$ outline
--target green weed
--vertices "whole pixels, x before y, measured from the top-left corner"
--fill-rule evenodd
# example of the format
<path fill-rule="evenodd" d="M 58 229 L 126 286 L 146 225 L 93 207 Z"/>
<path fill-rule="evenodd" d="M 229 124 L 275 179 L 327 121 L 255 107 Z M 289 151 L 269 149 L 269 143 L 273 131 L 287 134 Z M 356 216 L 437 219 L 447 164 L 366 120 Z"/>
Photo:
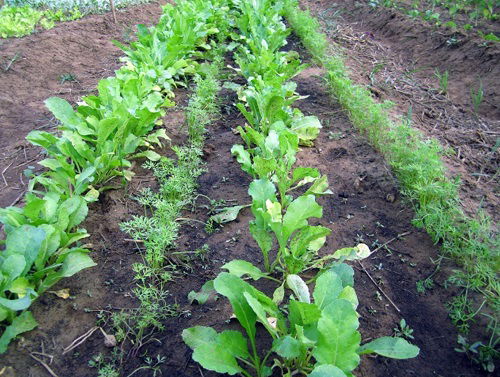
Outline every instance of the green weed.
<path fill-rule="evenodd" d="M 438 80 L 440 94 L 447 94 L 448 88 L 448 82 L 449 74 L 448 70 L 444 71 L 444 73 L 440 73 L 439 69 L 436 68 L 434 75 Z"/>
<path fill-rule="evenodd" d="M 393 329 L 394 331 L 394 335 L 397 337 L 402 337 L 408 339 L 414 339 L 413 332 L 414 330 L 406 323 L 405 319 L 401 319 L 401 320 L 397 327 Z"/>
<path fill-rule="evenodd" d="M 484 98 L 484 92 L 482 82 L 480 79 L 479 84 L 477 91 L 474 91 L 472 87 L 470 90 L 470 93 L 472 101 L 473 109 L 474 113 L 477 115 L 479 111 L 479 108 Z"/>

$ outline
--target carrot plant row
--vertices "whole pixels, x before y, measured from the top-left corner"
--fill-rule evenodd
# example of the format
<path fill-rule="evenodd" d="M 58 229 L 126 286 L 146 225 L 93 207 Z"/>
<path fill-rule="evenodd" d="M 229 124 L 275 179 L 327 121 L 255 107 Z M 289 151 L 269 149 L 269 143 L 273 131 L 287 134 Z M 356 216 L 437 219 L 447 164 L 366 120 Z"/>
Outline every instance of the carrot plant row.
<path fill-rule="evenodd" d="M 10 341 L 19 334 L 33 329 L 37 324 L 28 308 L 37 297 L 61 279 L 95 265 L 89 254 L 91 245 L 81 242 L 90 235 L 79 226 L 87 216 L 89 203 L 97 201 L 101 192 L 112 187 L 117 178 L 124 182 L 132 177 L 130 158 L 144 157 L 155 161 L 161 157 L 151 149 L 168 137 L 162 127 L 154 131 L 155 125 L 161 125 L 165 109 L 174 105 L 172 88 L 182 84 L 181 79 L 197 71 L 199 64 L 196 59 L 214 46 L 207 43 L 209 36 L 219 32 L 216 26 L 223 17 L 222 1 L 182 0 L 175 6 L 165 4 L 163 14 L 157 26 L 148 29 L 142 25 L 138 27 L 137 41 L 128 46 L 118 45 L 127 53 L 126 64 L 116 72 L 116 76 L 102 80 L 98 83 L 98 94 L 85 97 L 76 109 L 63 99 L 51 98 L 46 101 L 47 107 L 60 122 L 58 135 L 35 130 L 26 137 L 32 144 L 42 147 L 47 157 L 39 163 L 46 168 L 45 172 L 31 179 L 23 208 L 9 207 L 0 209 L 0 220 L 4 225 L 5 238 L 1 240 L 0 263 L 0 353 L 5 352 Z"/>
<path fill-rule="evenodd" d="M 370 353 L 401 359 L 415 357 L 420 350 L 401 338 L 385 337 L 361 345 L 357 308 L 358 302 L 353 285 L 354 270 L 344 261 L 364 258 L 371 253 L 366 245 L 342 249 L 319 259 L 318 254 L 331 231 L 327 227 L 310 225 L 310 218 L 322 218 L 322 207 L 315 201 L 320 196 L 330 194 L 327 178 L 311 167 L 295 167 L 296 157 L 299 147 L 311 145 L 322 127 L 317 117 L 304 115 L 291 105 L 301 97 L 296 92 L 296 84 L 290 80 L 304 68 L 295 52 L 281 50 L 290 31 L 284 24 L 281 17 L 283 2 L 270 0 L 234 0 L 236 31 L 230 35 L 238 44 L 235 58 L 237 69 L 246 80 L 246 85 L 238 88 L 238 107 L 247 120 L 245 127 L 236 127 L 245 144 L 233 146 L 232 150 L 243 170 L 253 177 L 248 193 L 252 198 L 251 209 L 254 217 L 249 226 L 250 232 L 261 250 L 266 272 L 246 261 L 234 260 L 221 267 L 229 272 L 221 272 L 215 280 L 205 284 L 203 288 L 206 293 L 210 288 L 228 299 L 244 332 L 226 330 L 219 333 L 210 327 L 196 326 L 183 331 L 183 339 L 193 350 L 193 359 L 207 369 L 222 373 L 262 377 L 271 375 L 278 369 L 283 376 L 353 376 L 353 370 L 359 365 L 360 355 Z M 278 283 L 272 298 L 246 282 L 248 278 L 255 280 L 266 278 Z M 311 268 L 320 268 L 312 296 L 307 285 L 299 275 Z M 258 349 L 258 322 L 272 340 L 272 346 L 265 350 Z M 291 291 L 286 299 L 284 294 Z"/>

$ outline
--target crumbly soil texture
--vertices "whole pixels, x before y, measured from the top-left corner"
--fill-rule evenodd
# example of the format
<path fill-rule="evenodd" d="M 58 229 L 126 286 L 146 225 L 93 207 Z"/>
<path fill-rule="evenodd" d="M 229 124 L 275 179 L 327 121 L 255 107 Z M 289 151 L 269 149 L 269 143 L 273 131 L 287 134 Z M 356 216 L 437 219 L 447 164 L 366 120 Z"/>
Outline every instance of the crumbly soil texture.
<path fill-rule="evenodd" d="M 355 286 L 359 297 L 360 328 L 364 341 L 394 333 L 394 329 L 403 317 L 413 330 L 414 342 L 422 349 L 418 358 L 402 361 L 373 357 L 363 357 L 361 365 L 355 372 L 359 377 L 457 377 L 488 376 L 455 349 L 457 334 L 449 319 L 443 304 L 453 296 L 453 290 L 445 290 L 446 268 L 435 277 L 436 287 L 424 294 L 417 294 L 415 283 L 433 273 L 438 250 L 425 232 L 412 226 L 413 210 L 400 196 L 398 184 L 384 160 L 353 127 L 344 111 L 325 89 L 322 69 L 312 66 L 296 77 L 299 93 L 307 97 L 296 104 L 305 114 L 318 116 L 324 126 L 314 146 L 300 150 L 297 165 L 316 167 L 328 177 L 333 194 L 319 199 L 324 217 L 316 222 L 333 230 L 322 253 L 363 242 L 374 248 L 396 237 L 387 247 L 379 250 L 361 265 L 355 264 Z M 64 348 L 99 323 L 109 332 L 109 326 L 100 320 L 102 315 L 137 307 L 130 292 L 135 286 L 131 265 L 141 260 L 140 245 L 127 240 L 130 236 L 120 230 L 119 224 L 145 211 L 132 197 L 146 187 L 157 188 L 149 170 L 141 169 L 140 162 L 135 165 L 135 177 L 126 188 L 106 192 L 92 206 L 84 227 L 90 232 L 94 251 L 92 255 L 98 265 L 54 286 L 53 292 L 69 287 L 71 297 L 65 300 L 48 291 L 31 308 L 40 326 L 12 343 L 7 353 L 0 357 L 0 368 L 10 366 L 16 376 L 49 376 L 48 368 L 59 377 L 97 376 L 97 369 L 89 367 L 89 359 L 100 353 L 108 357 L 113 351 L 105 346 L 102 334 L 98 330 L 72 352 L 64 353 Z M 10 205 L 26 187 L 21 171 L 43 157 L 23 140 L 31 129 L 49 129 L 54 125 L 42 104 L 46 98 L 57 94 L 73 102 L 94 89 L 97 80 L 110 75 L 119 65 L 120 52 L 108 42 L 112 39 L 120 39 L 127 28 L 136 23 L 154 23 L 161 11 L 157 3 L 118 11 L 119 25 L 114 25 L 109 15 L 96 15 L 21 39 L 5 41 L 0 48 L 0 56 L 4 58 L 18 52 L 24 57 L 1 75 L 2 162 L 0 167 L 6 186 L 0 194 L 2 205 Z M 188 266 L 177 267 L 174 281 L 168 285 L 170 303 L 177 305 L 177 314 L 164 322 L 164 330 L 155 334 L 136 352 L 127 355 L 121 367 L 120 376 L 153 376 L 153 370 L 143 368 L 147 357 L 165 359 L 158 367 L 163 376 L 188 377 L 217 375 L 201 369 L 191 358 L 191 352 L 181 339 L 181 329 L 196 325 L 238 329 L 227 301 L 221 299 L 202 305 L 190 304 L 186 296 L 192 290 L 198 291 L 204 283 L 218 274 L 222 264 L 234 259 L 244 259 L 262 267 L 261 253 L 247 228 L 252 214 L 245 208 L 236 220 L 210 234 L 198 222 L 187 222 L 182 226 L 176 249 L 168 253 L 194 250 L 206 244 L 210 252 L 202 259 L 192 259 Z M 244 124 L 244 119 L 234 105 L 237 99 L 233 92 L 223 88 L 220 93 L 221 116 L 209 127 L 204 152 L 205 173 L 199 178 L 199 193 L 216 200 L 232 200 L 227 204 L 247 204 L 251 201 L 247 191 L 250 178 L 230 155 L 231 146 L 242 141 L 233 131 L 236 126 Z M 164 123 L 173 145 L 186 142 L 183 108 L 188 102 L 189 90 L 178 90 L 176 94 L 177 107 L 167 113 Z M 194 207 L 184 212 L 183 217 L 204 221 L 208 219 L 206 199 L 200 196 Z M 306 62 L 311 60 L 296 38 L 291 36 L 287 47 L 298 51 Z M 59 84 L 56 77 L 65 72 L 75 73 L 79 82 Z M 262 330 L 259 334 L 259 348 L 268 347 L 270 342 Z M 330 9 L 327 1 L 311 3 L 317 11 Z M 258 281 L 258 288 L 270 294 L 274 285 Z M 167 146 L 160 153 L 172 156 L 171 148 Z M 377 288 L 381 288 L 395 305 L 391 304 Z M 31 354 L 44 361 L 45 366 L 32 358 Z M 94 53 L 88 53 L 91 48 L 100 48 Z"/>

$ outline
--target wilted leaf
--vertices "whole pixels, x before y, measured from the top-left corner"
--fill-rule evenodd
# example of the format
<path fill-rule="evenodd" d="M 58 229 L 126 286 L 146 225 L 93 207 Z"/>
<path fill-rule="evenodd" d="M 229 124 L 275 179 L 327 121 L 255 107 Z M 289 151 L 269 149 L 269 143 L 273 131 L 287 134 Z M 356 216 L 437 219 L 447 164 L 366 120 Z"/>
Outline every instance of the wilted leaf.
<path fill-rule="evenodd" d="M 245 208 L 251 206 L 249 205 L 237 205 L 239 206 L 234 206 L 222 208 L 218 214 L 211 216 L 211 220 L 219 224 L 227 223 L 236 220 L 238 215 L 241 210 Z"/>

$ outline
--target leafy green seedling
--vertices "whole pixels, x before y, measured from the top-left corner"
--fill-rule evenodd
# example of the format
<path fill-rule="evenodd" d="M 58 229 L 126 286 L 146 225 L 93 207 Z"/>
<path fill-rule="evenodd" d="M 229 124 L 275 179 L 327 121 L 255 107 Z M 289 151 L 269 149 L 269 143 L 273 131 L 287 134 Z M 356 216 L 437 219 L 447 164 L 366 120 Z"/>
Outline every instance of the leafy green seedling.
<path fill-rule="evenodd" d="M 401 359 L 416 357 L 420 349 L 401 338 L 383 337 L 362 345 L 357 312 L 358 301 L 352 284 L 354 272 L 347 264 L 337 264 L 318 276 L 312 297 L 305 282 L 298 275 L 288 275 L 287 285 L 292 291 L 286 312 L 275 301 L 234 274 L 223 272 L 214 280 L 214 287 L 217 293 L 227 298 L 232 306 L 234 314 L 244 331 L 226 330 L 219 333 L 210 327 L 198 326 L 184 330 L 182 334 L 183 340 L 193 351 L 193 359 L 209 370 L 234 375 L 268 377 L 278 368 L 283 376 L 299 374 L 314 376 L 333 376 L 346 377 L 360 364 L 360 355 L 373 353 L 392 358 Z M 256 336 L 256 323 L 263 326 L 272 341 L 272 347 L 262 355 L 257 351 Z M 271 356 L 275 361 L 270 363 Z"/>

